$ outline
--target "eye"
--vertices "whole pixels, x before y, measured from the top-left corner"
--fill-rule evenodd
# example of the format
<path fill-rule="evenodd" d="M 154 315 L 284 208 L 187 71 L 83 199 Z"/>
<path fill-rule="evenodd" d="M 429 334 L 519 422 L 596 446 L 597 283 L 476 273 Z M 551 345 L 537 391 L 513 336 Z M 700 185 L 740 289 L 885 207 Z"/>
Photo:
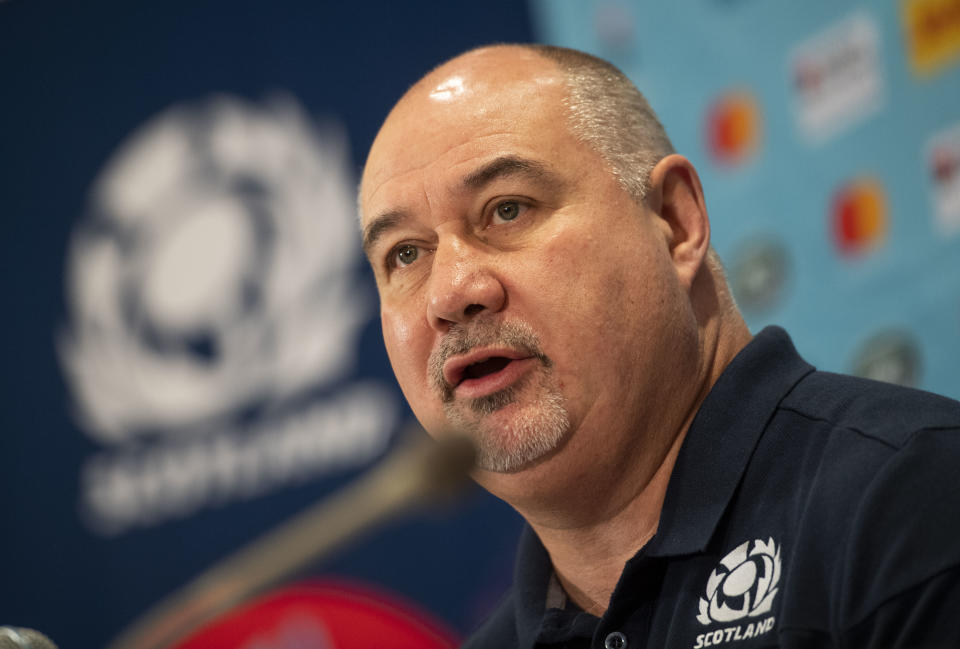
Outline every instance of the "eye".
<path fill-rule="evenodd" d="M 507 222 L 512 221 L 518 217 L 524 207 L 519 202 L 515 201 L 505 201 L 500 203 L 495 207 L 494 214 L 494 220 Z"/>
<path fill-rule="evenodd" d="M 419 248 L 413 245 L 407 244 L 400 246 L 394 250 L 393 257 L 391 261 L 395 266 L 407 266 L 416 261 L 419 256 Z"/>

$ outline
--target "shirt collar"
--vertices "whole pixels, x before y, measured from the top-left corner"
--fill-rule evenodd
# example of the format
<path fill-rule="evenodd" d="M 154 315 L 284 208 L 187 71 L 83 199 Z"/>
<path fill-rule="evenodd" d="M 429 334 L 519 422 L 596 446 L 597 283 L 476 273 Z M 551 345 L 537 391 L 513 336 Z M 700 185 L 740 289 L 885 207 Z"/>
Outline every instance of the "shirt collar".
<path fill-rule="evenodd" d="M 800 379 L 815 369 L 798 355 L 787 333 L 779 327 L 767 327 L 756 336 L 732 361 L 709 392 L 692 423 L 680 451 L 670 479 L 657 533 L 643 551 L 646 556 L 674 556 L 704 551 L 736 490 L 755 447 L 778 405 Z"/>
<path fill-rule="evenodd" d="M 648 557 L 684 555 L 704 551 L 745 470 L 754 448 L 777 406 L 799 380 L 814 369 L 798 355 L 787 333 L 778 327 L 766 327 L 732 361 L 709 392 L 693 421 L 679 453 L 669 484 L 657 532 L 642 552 Z M 548 553 L 528 524 L 521 535 L 515 570 L 514 596 L 517 632 L 521 647 L 533 646 L 543 623 L 549 583 L 553 573 Z"/>
<path fill-rule="evenodd" d="M 546 606 L 548 585 L 553 575 L 553 569 L 548 553 L 528 523 L 522 531 L 516 559 L 514 582 L 514 595 L 517 635 L 520 647 L 533 647 L 542 626 Z"/>

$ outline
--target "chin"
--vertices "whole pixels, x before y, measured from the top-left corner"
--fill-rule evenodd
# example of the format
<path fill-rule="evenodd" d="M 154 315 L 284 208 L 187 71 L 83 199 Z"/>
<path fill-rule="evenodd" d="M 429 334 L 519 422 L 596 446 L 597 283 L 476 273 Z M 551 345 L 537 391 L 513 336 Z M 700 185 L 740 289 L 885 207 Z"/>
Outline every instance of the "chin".
<path fill-rule="evenodd" d="M 463 417 L 456 416 L 450 421 L 474 439 L 478 448 L 478 468 L 488 472 L 506 474 L 518 473 L 537 465 L 556 452 L 566 441 L 570 429 L 569 418 L 560 397 L 541 399 L 538 403 L 522 406 L 513 402 L 493 412 L 480 416 L 472 421 L 463 421 Z"/>

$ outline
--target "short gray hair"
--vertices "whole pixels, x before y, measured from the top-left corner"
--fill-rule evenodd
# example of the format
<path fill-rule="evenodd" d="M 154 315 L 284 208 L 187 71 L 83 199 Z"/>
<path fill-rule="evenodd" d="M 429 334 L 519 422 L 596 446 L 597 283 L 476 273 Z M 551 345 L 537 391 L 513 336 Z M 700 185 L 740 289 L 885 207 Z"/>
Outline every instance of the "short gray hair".
<path fill-rule="evenodd" d="M 565 104 L 568 110 L 571 130 L 576 137 L 591 147 L 606 161 L 624 189 L 638 202 L 643 200 L 649 190 L 650 173 L 659 160 L 675 151 L 662 125 L 644 96 L 628 78 L 614 65 L 602 59 L 580 51 L 556 46 L 533 44 L 522 46 L 557 64 L 564 74 L 568 89 Z"/>

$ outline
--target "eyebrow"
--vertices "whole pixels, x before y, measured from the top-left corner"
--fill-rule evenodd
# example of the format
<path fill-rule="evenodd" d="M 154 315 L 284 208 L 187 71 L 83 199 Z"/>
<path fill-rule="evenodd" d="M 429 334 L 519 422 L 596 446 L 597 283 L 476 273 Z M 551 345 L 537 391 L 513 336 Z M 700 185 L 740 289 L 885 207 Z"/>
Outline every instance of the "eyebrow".
<path fill-rule="evenodd" d="M 535 181 L 557 183 L 558 179 L 543 163 L 513 155 L 504 155 L 493 160 L 467 175 L 461 182 L 462 188 L 470 190 L 478 190 L 498 179 L 511 176 L 524 176 Z"/>
<path fill-rule="evenodd" d="M 468 174 L 460 182 L 461 189 L 465 191 L 478 191 L 498 179 L 514 176 L 522 176 L 541 184 L 550 185 L 561 185 L 561 180 L 542 163 L 515 155 L 505 155 L 494 159 Z M 372 248 L 382 236 L 408 218 L 409 214 L 402 210 L 390 210 L 372 219 L 363 230 L 362 247 L 369 259 Z"/>
<path fill-rule="evenodd" d="M 407 214 L 400 210 L 393 210 L 380 215 L 371 220 L 363 230 L 362 243 L 362 248 L 369 259 L 372 248 L 376 243 L 385 233 L 394 228 L 401 222 L 407 218 Z"/>

